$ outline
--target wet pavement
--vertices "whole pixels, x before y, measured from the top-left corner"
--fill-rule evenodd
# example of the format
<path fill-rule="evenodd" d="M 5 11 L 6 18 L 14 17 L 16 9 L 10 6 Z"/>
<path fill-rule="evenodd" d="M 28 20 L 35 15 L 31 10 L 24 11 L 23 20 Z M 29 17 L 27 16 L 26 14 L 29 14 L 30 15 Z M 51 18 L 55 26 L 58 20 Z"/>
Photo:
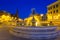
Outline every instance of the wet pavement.
<path fill-rule="evenodd" d="M 27 39 L 21 38 L 11 35 L 7 29 L 5 28 L 0 28 L 0 40 L 33 40 L 31 39 Z M 47 39 L 49 40 L 60 40 L 60 37 L 59 37 L 56 39 L 57 38 L 51 39 Z M 44 38 L 43 40 L 45 40 Z"/>

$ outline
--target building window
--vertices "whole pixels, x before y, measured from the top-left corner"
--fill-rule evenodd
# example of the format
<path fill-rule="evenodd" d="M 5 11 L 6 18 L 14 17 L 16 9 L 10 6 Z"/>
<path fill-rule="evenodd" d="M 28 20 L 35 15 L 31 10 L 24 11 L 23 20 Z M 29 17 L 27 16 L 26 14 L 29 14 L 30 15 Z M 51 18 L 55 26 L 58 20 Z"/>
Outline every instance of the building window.
<path fill-rule="evenodd" d="M 48 10 L 52 9 L 52 7 L 49 7 Z"/>
<path fill-rule="evenodd" d="M 55 8 L 55 5 L 52 7 Z"/>
<path fill-rule="evenodd" d="M 52 12 L 51 13 L 52 15 Z"/>
<path fill-rule="evenodd" d="M 55 13 L 55 10 L 52 12 Z"/>
<path fill-rule="evenodd" d="M 53 7 L 49 8 L 52 9 L 52 8 Z"/>
<path fill-rule="evenodd" d="M 56 10 L 56 13 L 58 13 L 58 10 Z"/>
<path fill-rule="evenodd" d="M 58 6 L 58 4 L 56 4 L 56 9 Z"/>

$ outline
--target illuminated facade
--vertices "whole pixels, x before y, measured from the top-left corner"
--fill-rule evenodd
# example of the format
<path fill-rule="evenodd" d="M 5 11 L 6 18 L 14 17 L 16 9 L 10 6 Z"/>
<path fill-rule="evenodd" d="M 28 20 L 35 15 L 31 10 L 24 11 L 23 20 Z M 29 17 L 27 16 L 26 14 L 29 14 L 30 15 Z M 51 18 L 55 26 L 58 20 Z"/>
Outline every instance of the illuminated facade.
<path fill-rule="evenodd" d="M 10 14 L 9 13 L 4 11 L 0 11 L 0 22 L 7 21 L 11 20 Z"/>
<path fill-rule="evenodd" d="M 54 24 L 55 25 L 59 27 L 60 23 L 60 0 L 57 1 L 47 6 L 47 18 L 48 16 L 47 21 L 52 21 Z"/>
<path fill-rule="evenodd" d="M 54 3 L 47 6 L 48 10 L 47 8 L 48 11 L 47 12 L 48 20 L 51 21 L 58 20 L 60 16 L 60 1 L 58 1 L 54 2 Z"/>
<path fill-rule="evenodd" d="M 0 24 L 9 25 L 17 25 L 17 22 L 21 23 L 20 22 L 23 20 L 19 18 L 18 17 L 18 12 L 17 10 L 15 15 L 13 15 L 5 11 L 0 11 Z"/>

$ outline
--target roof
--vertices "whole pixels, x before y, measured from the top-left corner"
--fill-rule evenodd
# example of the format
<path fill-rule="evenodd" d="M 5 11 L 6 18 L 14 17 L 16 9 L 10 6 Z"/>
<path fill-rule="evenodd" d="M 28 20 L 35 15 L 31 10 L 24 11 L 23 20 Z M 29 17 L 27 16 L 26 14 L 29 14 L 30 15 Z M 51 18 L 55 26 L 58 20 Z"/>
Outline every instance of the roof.
<path fill-rule="evenodd" d="M 5 11 L 1 10 L 0 11 L 0 15 L 4 15 L 2 14 L 8 15 L 9 13 Z"/>
<path fill-rule="evenodd" d="M 47 6 L 47 8 L 51 7 L 53 5 L 60 3 L 60 1 L 57 1 Z"/>

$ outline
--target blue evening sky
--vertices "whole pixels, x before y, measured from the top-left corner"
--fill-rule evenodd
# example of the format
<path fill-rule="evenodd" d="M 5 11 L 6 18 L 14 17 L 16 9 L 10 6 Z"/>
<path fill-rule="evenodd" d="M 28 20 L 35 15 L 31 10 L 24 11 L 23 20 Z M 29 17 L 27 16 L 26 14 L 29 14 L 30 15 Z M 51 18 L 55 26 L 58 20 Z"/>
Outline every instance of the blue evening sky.
<path fill-rule="evenodd" d="M 46 6 L 56 1 L 57 0 L 0 0 L 0 10 L 4 10 L 12 14 L 15 14 L 16 12 L 17 7 L 19 11 L 19 17 L 23 19 L 23 18 L 27 18 L 31 13 L 31 9 L 34 8 L 35 8 L 36 12 L 40 14 L 41 13 L 45 14 L 47 11 L 47 7 Z"/>

